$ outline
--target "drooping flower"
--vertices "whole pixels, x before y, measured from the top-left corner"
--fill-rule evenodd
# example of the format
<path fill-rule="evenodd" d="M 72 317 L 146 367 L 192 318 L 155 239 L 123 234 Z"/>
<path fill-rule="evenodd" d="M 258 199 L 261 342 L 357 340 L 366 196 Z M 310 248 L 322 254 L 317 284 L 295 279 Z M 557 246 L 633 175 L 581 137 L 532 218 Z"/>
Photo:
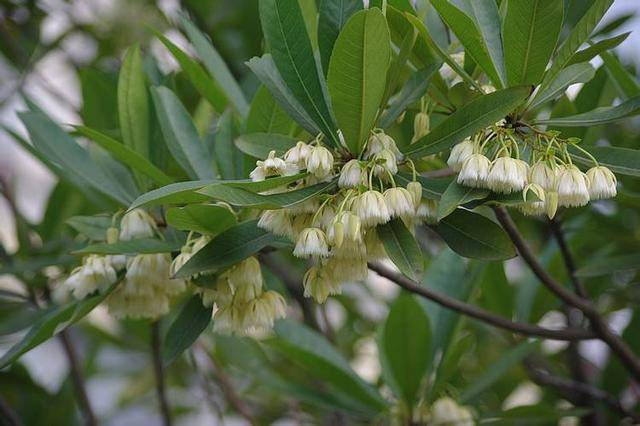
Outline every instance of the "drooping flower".
<path fill-rule="evenodd" d="M 411 143 L 415 142 L 429 133 L 430 127 L 430 122 L 429 117 L 425 112 L 420 112 L 415 115 L 414 120 L 414 134 L 412 138 Z"/>
<path fill-rule="evenodd" d="M 615 197 L 617 193 L 617 178 L 611 171 L 609 168 L 602 166 L 597 166 L 588 170 L 586 173 L 589 183 L 589 194 L 591 199 L 594 200 L 610 198 Z"/>
<path fill-rule="evenodd" d="M 74 269 L 66 280 L 64 285 L 69 288 L 71 292 L 76 299 L 83 299 L 89 295 L 97 291 L 104 291 L 117 280 L 117 276 L 116 271 L 109 260 L 105 256 L 89 255 L 83 261 L 83 265 Z"/>
<path fill-rule="evenodd" d="M 358 196 L 355 202 L 355 211 L 363 225 L 367 227 L 374 226 L 388 222 L 391 218 L 389 210 L 384 197 L 380 192 L 373 190 L 369 190 Z"/>
<path fill-rule="evenodd" d="M 341 188 L 348 188 L 355 187 L 362 184 L 366 181 L 366 172 L 361 166 L 359 160 L 353 159 L 349 161 L 342 167 L 338 181 L 338 186 Z"/>
<path fill-rule="evenodd" d="M 454 171 L 458 172 L 461 170 L 464 163 L 474 152 L 475 144 L 469 139 L 465 139 L 464 141 L 457 144 L 453 147 L 449 157 L 447 163 Z"/>
<path fill-rule="evenodd" d="M 471 154 L 464 162 L 457 179 L 458 183 L 466 186 L 475 187 L 486 187 L 491 163 L 487 157 L 481 154 Z"/>
<path fill-rule="evenodd" d="M 424 198 L 421 202 L 417 209 L 416 216 L 424 221 L 429 224 L 433 224 L 437 222 L 438 216 L 438 205 L 436 200 L 428 199 Z"/>
<path fill-rule="evenodd" d="M 304 297 L 311 297 L 319 303 L 324 303 L 329 295 L 341 294 L 341 283 L 334 279 L 324 270 L 320 267 L 314 266 L 309 269 L 305 274 L 303 279 L 304 293 Z"/>
<path fill-rule="evenodd" d="M 293 163 L 286 163 L 283 159 L 276 157 L 276 153 L 273 149 L 269 153 L 267 158 L 263 161 L 256 161 L 256 167 L 250 174 L 250 178 L 254 181 L 262 181 L 266 179 L 266 177 L 278 175 L 282 175 L 287 176 L 296 174 L 299 170 L 297 165 Z"/>
<path fill-rule="evenodd" d="M 415 209 L 416 208 L 417 209 L 422 199 L 423 189 L 421 183 L 416 181 L 414 181 L 407 184 L 407 190 L 411 193 Z"/>
<path fill-rule="evenodd" d="M 486 184 L 488 188 L 495 192 L 504 193 L 508 194 L 514 191 L 521 191 L 527 183 L 527 168 L 518 160 L 508 157 L 498 157 L 492 164 L 486 180 Z"/>
<path fill-rule="evenodd" d="M 407 189 L 399 187 L 387 189 L 384 193 L 384 198 L 390 214 L 393 217 L 412 217 L 415 213 L 415 205 L 413 196 Z"/>
<path fill-rule="evenodd" d="M 310 153 L 311 149 L 309 145 L 302 141 L 298 141 L 295 146 L 291 148 L 285 153 L 284 158 L 285 162 L 295 165 L 298 169 L 304 169 L 306 166 L 306 161 Z"/>
<path fill-rule="evenodd" d="M 143 238 L 150 238 L 154 236 L 156 231 L 156 227 L 154 219 L 145 211 L 142 209 L 133 209 L 125 214 L 121 219 L 119 240 L 126 241 Z"/>
<path fill-rule="evenodd" d="M 547 162 L 543 161 L 538 161 L 530 168 L 529 177 L 530 183 L 536 184 L 543 188 L 546 191 L 550 191 L 555 190 L 557 182 L 557 175 L 555 169 L 550 166 Z"/>
<path fill-rule="evenodd" d="M 384 149 L 374 156 L 376 164 L 374 167 L 374 173 L 379 177 L 386 179 L 389 174 L 393 175 L 397 174 L 398 171 L 396 154 L 390 149 Z"/>
<path fill-rule="evenodd" d="M 546 197 L 544 189 L 540 185 L 535 183 L 531 183 L 526 186 L 523 192 L 524 203 L 518 205 L 519 209 L 526 215 L 541 215 L 545 213 L 547 208 L 546 203 Z M 529 191 L 536 197 L 536 201 L 526 201 L 530 198 Z"/>
<path fill-rule="evenodd" d="M 293 254 L 297 257 L 306 258 L 313 256 L 324 257 L 328 256 L 329 253 L 326 234 L 321 229 L 317 228 L 307 228 L 302 231 L 298 237 Z"/>
<path fill-rule="evenodd" d="M 586 205 L 589 201 L 589 182 L 587 176 L 574 165 L 566 165 L 559 174 L 557 190 L 558 196 L 558 206 L 575 207 Z"/>
<path fill-rule="evenodd" d="M 285 236 L 289 237 L 293 235 L 293 231 L 290 217 L 284 209 L 280 209 L 278 210 L 264 210 L 262 213 L 258 222 L 258 227 L 268 231 L 278 236 Z"/>
<path fill-rule="evenodd" d="M 331 174 L 333 168 L 334 160 L 333 156 L 329 150 L 322 146 L 313 146 L 306 160 L 306 167 L 308 172 L 319 178 L 324 178 Z"/>

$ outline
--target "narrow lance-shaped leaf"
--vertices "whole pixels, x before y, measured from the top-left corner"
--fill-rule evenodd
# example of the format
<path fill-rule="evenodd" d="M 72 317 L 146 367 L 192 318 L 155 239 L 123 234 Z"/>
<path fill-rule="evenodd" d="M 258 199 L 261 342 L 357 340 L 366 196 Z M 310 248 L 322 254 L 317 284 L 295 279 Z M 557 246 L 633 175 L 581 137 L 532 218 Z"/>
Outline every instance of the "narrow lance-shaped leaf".
<path fill-rule="evenodd" d="M 315 57 L 301 10 L 297 0 L 259 0 L 260 16 L 264 35 L 271 52 L 275 64 L 288 88 L 314 122 L 331 142 L 338 144 L 335 121 L 328 102 L 327 88 Z"/>
<path fill-rule="evenodd" d="M 599 164 L 610 168 L 613 172 L 626 175 L 640 177 L 640 150 L 619 147 L 601 146 L 586 146 L 581 148 L 586 150 L 595 157 Z M 585 154 L 576 148 L 570 146 L 569 151 L 573 160 L 579 163 L 589 166 L 593 166 L 593 161 Z"/>
<path fill-rule="evenodd" d="M 235 141 L 236 147 L 245 153 L 259 159 L 266 159 L 271 150 L 276 151 L 276 156 L 281 156 L 289 149 L 293 147 L 297 143 L 297 139 L 288 136 L 269 133 L 250 133 L 239 136 Z"/>
<path fill-rule="evenodd" d="M 176 95 L 166 87 L 154 87 L 152 91 L 153 100 L 157 110 L 162 131 L 170 152 L 178 163 L 192 179 L 207 179 L 214 178 L 207 151 L 201 140 L 190 116 Z"/>
<path fill-rule="evenodd" d="M 212 317 L 212 306 L 204 307 L 200 295 L 193 295 L 187 302 L 171 325 L 163 342 L 162 355 L 163 364 L 167 365 L 177 358 L 180 354 L 193 345 L 201 333 L 204 331 L 211 321 Z"/>
<path fill-rule="evenodd" d="M 176 229 L 186 231 L 193 231 L 205 234 L 216 234 L 230 227 L 236 223 L 235 215 L 226 207 L 216 205 L 200 204 L 195 204 L 182 207 L 174 207 L 167 210 L 166 217 L 167 223 Z"/>
<path fill-rule="evenodd" d="M 588 47 L 577 52 L 569 62 L 571 64 L 589 61 L 600 54 L 612 49 L 616 47 L 628 38 L 631 32 L 627 32 L 592 44 Z"/>
<path fill-rule="evenodd" d="M 375 121 L 384 93 L 391 52 L 388 28 L 384 17 L 379 9 L 374 8 L 358 12 L 351 17 L 336 40 L 328 71 L 328 84 L 334 110 L 347 145 L 352 153 L 358 155 Z"/>
<path fill-rule="evenodd" d="M 529 108 L 533 109 L 562 95 L 570 85 L 578 83 L 585 83 L 591 80 L 595 75 L 595 69 L 588 63 L 578 63 L 569 66 L 560 72 L 554 81 L 548 87 L 537 94 Z"/>
<path fill-rule="evenodd" d="M 535 121 L 535 124 L 542 124 L 559 127 L 570 127 L 591 126 L 609 123 L 640 113 L 640 96 L 628 100 L 614 107 L 601 107 L 584 113 L 566 117 L 543 119 Z"/>
<path fill-rule="evenodd" d="M 630 73 L 620 62 L 618 58 L 611 52 L 602 52 L 600 55 L 604 62 L 604 67 L 608 75 L 611 79 L 621 98 L 624 100 L 638 96 L 640 96 L 640 84 L 635 76 Z"/>
<path fill-rule="evenodd" d="M 460 184 L 453 180 L 442 195 L 438 204 L 438 208 L 437 219 L 440 220 L 452 213 L 458 206 L 465 204 L 471 201 L 483 199 L 489 195 L 490 191 L 487 189 L 467 187 Z"/>
<path fill-rule="evenodd" d="M 319 5 L 318 36 L 318 45 L 323 69 L 326 75 L 329 68 L 329 63 L 335 42 L 341 30 L 349 18 L 355 13 L 363 8 L 363 2 L 360 0 L 322 0 Z"/>
<path fill-rule="evenodd" d="M 507 0 L 506 5 L 506 15 L 503 34 L 506 69 L 509 85 L 529 84 L 533 85 L 539 83 L 556 46 L 562 25 L 563 17 L 563 1 L 547 0 Z"/>
<path fill-rule="evenodd" d="M 149 152 L 149 122 L 148 99 L 145 76 L 139 46 L 134 46 L 127 51 L 119 76 L 118 87 L 118 112 L 120 128 L 124 143 L 143 157 L 148 158 Z"/>
<path fill-rule="evenodd" d="M 221 56 L 203 33 L 189 20 L 185 17 L 181 17 L 181 24 L 188 36 L 200 58 L 211 75 L 234 107 L 242 116 L 246 116 L 249 108 L 245 97 L 238 83 L 234 77 Z"/>
<path fill-rule="evenodd" d="M 406 148 L 405 155 L 415 158 L 444 151 L 465 138 L 471 136 L 480 130 L 495 123 L 510 113 L 519 106 L 529 93 L 529 87 L 513 87 L 478 97 L 449 116 L 425 136 Z"/>
<path fill-rule="evenodd" d="M 246 133 L 254 133 L 263 132 L 265 133 L 289 135 L 295 124 L 283 109 L 279 105 L 266 87 L 262 84 L 257 91 L 251 104 L 246 123 Z"/>

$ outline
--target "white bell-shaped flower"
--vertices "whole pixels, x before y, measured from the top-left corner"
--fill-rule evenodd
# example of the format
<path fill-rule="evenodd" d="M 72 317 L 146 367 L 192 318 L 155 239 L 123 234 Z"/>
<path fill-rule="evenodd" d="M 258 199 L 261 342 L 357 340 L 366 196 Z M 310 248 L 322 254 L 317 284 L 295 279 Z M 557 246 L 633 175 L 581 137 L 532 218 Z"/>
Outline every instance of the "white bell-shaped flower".
<path fill-rule="evenodd" d="M 289 149 L 285 154 L 284 157 L 285 162 L 289 163 L 294 165 L 300 169 L 304 169 L 306 166 L 306 161 L 310 153 L 311 149 L 309 145 L 302 141 L 298 141 L 294 147 Z"/>
<path fill-rule="evenodd" d="M 469 139 L 465 139 L 464 141 L 457 144 L 453 147 L 449 156 L 447 163 L 450 168 L 457 172 L 461 170 L 464 163 L 474 152 L 475 144 Z"/>
<path fill-rule="evenodd" d="M 322 146 L 313 146 L 306 160 L 306 168 L 308 172 L 319 178 L 324 178 L 330 175 L 332 172 L 334 161 L 333 155 L 331 153 L 328 149 Z"/>
<path fill-rule="evenodd" d="M 574 207 L 582 206 L 588 203 L 590 198 L 589 191 L 589 182 L 587 176 L 574 165 L 568 165 L 563 167 L 559 175 L 557 189 L 559 206 Z"/>
<path fill-rule="evenodd" d="M 362 184 L 366 182 L 366 171 L 362 167 L 359 160 L 353 159 L 349 161 L 342 167 L 338 181 L 338 186 L 341 188 L 348 188 L 355 187 Z"/>
<path fill-rule="evenodd" d="M 384 193 L 384 198 L 390 214 L 393 217 L 412 217 L 415 213 L 415 208 L 414 199 L 411 193 L 407 189 L 399 187 L 387 189 Z"/>
<path fill-rule="evenodd" d="M 424 220 L 427 224 L 434 224 L 437 222 L 438 214 L 438 205 L 436 200 L 428 199 L 424 198 L 421 202 L 417 209 L 416 216 L 420 219 Z"/>
<path fill-rule="evenodd" d="M 83 265 L 74 269 L 66 280 L 64 285 L 68 288 L 76 299 L 83 299 L 89 295 L 97 291 L 104 291 L 117 280 L 117 275 L 115 269 L 107 258 L 103 256 L 93 255 L 89 255 L 83 261 Z"/>
<path fill-rule="evenodd" d="M 147 212 L 142 209 L 133 209 L 125 214 L 122 218 L 120 224 L 120 231 L 119 240 L 124 241 L 143 238 L 150 238 L 155 235 L 156 227 L 155 221 Z"/>
<path fill-rule="evenodd" d="M 522 165 L 524 162 L 508 157 L 498 157 L 492 164 L 486 182 L 488 188 L 495 192 L 504 193 L 508 194 L 515 191 L 520 191 L 525 187 L 527 180 L 527 167 Z"/>
<path fill-rule="evenodd" d="M 328 256 L 329 252 L 327 238 L 324 232 L 318 228 L 306 228 L 299 234 L 293 253 L 295 257 L 306 258 L 313 256 L 324 257 Z"/>
<path fill-rule="evenodd" d="M 396 154 L 390 149 L 385 148 L 374 156 L 374 159 L 376 163 L 374 167 L 374 173 L 379 177 L 384 179 L 388 178 L 389 174 L 393 175 L 397 174 L 398 171 Z"/>
<path fill-rule="evenodd" d="M 552 167 L 545 161 L 538 161 L 530 168 L 529 175 L 529 182 L 535 184 L 539 185 L 546 191 L 550 191 L 555 190 L 557 182 L 557 177 L 556 168 Z"/>
<path fill-rule="evenodd" d="M 423 188 L 420 182 L 414 181 L 407 184 L 407 190 L 411 193 L 414 205 L 417 210 L 418 207 L 422 199 L 423 192 Z"/>
<path fill-rule="evenodd" d="M 305 274 L 303 279 L 304 295 L 306 297 L 312 297 L 317 303 L 324 303 L 329 295 L 333 295 L 340 294 L 341 290 L 341 286 L 339 282 L 334 279 L 324 270 L 319 267 L 315 266 L 309 269 Z"/>
<path fill-rule="evenodd" d="M 471 154 L 465 161 L 459 173 L 457 180 L 458 183 L 466 186 L 475 187 L 486 187 L 491 164 L 490 160 L 485 156 L 481 154 Z"/>
<path fill-rule="evenodd" d="M 358 216 L 362 224 L 366 227 L 371 227 L 388 222 L 391 217 L 388 207 L 386 204 L 384 196 L 380 192 L 373 190 L 369 190 L 358 196 L 355 202 L 355 212 Z"/>
<path fill-rule="evenodd" d="M 411 141 L 413 143 L 424 136 L 429 133 L 430 127 L 430 120 L 428 115 L 424 112 L 420 112 L 415 115 L 414 120 L 414 133 L 413 137 Z"/>
<path fill-rule="evenodd" d="M 592 200 L 611 198 L 615 197 L 617 194 L 617 178 L 609 168 L 602 166 L 597 166 L 590 169 L 585 173 L 589 181 L 589 193 Z"/>
<path fill-rule="evenodd" d="M 278 236 L 285 236 L 290 237 L 293 233 L 293 231 L 290 217 L 284 209 L 277 210 L 267 210 L 263 211 L 258 222 L 257 226 Z"/>

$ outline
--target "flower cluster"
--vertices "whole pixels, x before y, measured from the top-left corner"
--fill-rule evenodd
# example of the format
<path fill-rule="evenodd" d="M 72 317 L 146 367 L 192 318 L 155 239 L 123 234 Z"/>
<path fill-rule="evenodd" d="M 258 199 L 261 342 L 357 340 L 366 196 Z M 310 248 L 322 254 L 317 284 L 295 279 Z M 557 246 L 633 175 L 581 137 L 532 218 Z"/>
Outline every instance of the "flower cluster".
<path fill-rule="evenodd" d="M 410 226 L 421 220 L 431 220 L 435 217 L 436 207 L 432 200 L 422 200 L 422 185 L 414 179 L 404 187 L 397 185 L 395 176 L 399 167 L 406 163 L 412 165 L 409 161 L 405 162 L 393 139 L 381 130 L 375 130 L 368 140 L 361 158 L 346 158 L 322 145 L 320 137 L 309 143 L 300 141 L 283 156 L 280 175 L 291 169 L 304 170 L 310 175 L 293 184 L 295 190 L 322 181 L 337 181 L 337 188 L 329 193 L 305 201 L 289 208 L 263 211 L 257 225 L 277 235 L 286 237 L 295 242 L 294 256 L 310 260 L 310 267 L 304 275 L 304 295 L 322 303 L 330 296 L 341 292 L 341 283 L 366 279 L 368 271 L 367 261 L 385 256 L 384 249 L 376 234 L 375 227 L 398 217 Z M 251 178 L 263 177 L 266 160 L 258 162 Z M 279 160 L 270 154 L 274 161 Z"/>
<path fill-rule="evenodd" d="M 479 188 L 485 188 L 497 193 L 508 194 L 515 192 L 523 192 L 524 202 L 518 205 L 522 212 L 529 215 L 540 215 L 545 214 L 550 218 L 554 217 L 558 207 L 575 207 L 587 205 L 588 201 L 615 197 L 617 180 L 614 174 L 606 167 L 602 166 L 586 151 L 579 147 L 576 140 L 560 140 L 555 132 L 536 136 L 532 142 L 524 139 L 520 142 L 530 151 L 529 162 L 520 159 L 521 149 L 513 133 L 501 128 L 496 127 L 488 132 L 483 132 L 456 145 L 452 148 L 447 164 L 458 173 L 457 180 L 462 185 Z M 567 149 L 568 144 L 574 146 L 593 161 L 594 166 L 585 173 L 574 165 Z"/>
<path fill-rule="evenodd" d="M 108 308 L 111 314 L 117 317 L 148 318 L 155 319 L 169 312 L 169 302 L 171 297 L 184 291 L 186 287 L 184 280 L 172 279 L 170 273 L 171 257 L 169 253 L 156 253 L 152 254 L 138 254 L 134 256 L 112 255 L 107 256 L 93 255 L 87 256 L 80 267 L 76 268 L 65 281 L 65 285 L 77 299 L 82 299 L 97 291 L 104 291 L 117 281 L 117 272 L 124 270 L 124 281 L 114 289 L 107 299 Z M 111 244 L 115 242 L 154 237 L 157 233 L 155 222 L 151 216 L 142 209 L 134 209 L 124 215 L 120 223 L 120 231 L 112 227 L 107 232 L 107 242 Z"/>

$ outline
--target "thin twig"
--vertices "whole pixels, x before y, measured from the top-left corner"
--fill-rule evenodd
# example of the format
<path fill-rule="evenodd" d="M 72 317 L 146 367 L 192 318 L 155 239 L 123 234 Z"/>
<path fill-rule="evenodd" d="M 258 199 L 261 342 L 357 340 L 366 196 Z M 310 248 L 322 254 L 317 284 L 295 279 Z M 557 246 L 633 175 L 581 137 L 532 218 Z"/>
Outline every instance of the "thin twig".
<path fill-rule="evenodd" d="M 164 369 L 161 354 L 161 341 L 159 321 L 154 321 L 151 325 L 151 348 L 156 386 L 156 391 L 160 407 L 163 423 L 166 426 L 171 426 L 172 423 L 170 409 L 166 395 Z"/>
<path fill-rule="evenodd" d="M 497 218 L 516 247 L 523 260 L 548 289 L 567 304 L 580 309 L 589 320 L 593 330 L 610 348 L 618 357 L 636 380 L 640 382 L 640 361 L 628 345 L 610 329 L 599 312 L 590 300 L 581 297 L 568 290 L 558 282 L 543 268 L 517 228 L 506 209 L 498 205 L 494 210 Z"/>
<path fill-rule="evenodd" d="M 378 263 L 369 263 L 369 268 L 377 273 L 381 276 L 387 278 L 406 290 L 410 292 L 431 300 L 445 307 L 482 321 L 491 325 L 523 335 L 540 337 L 552 340 L 558 340 L 565 341 L 591 339 L 595 336 L 587 330 L 579 329 L 567 329 L 554 330 L 527 323 L 515 322 L 503 317 L 456 299 L 434 291 Z"/>
<path fill-rule="evenodd" d="M 550 228 L 557 242 L 561 252 L 564 263 L 570 279 L 574 287 L 575 292 L 580 296 L 584 298 L 588 298 L 588 294 L 585 286 L 576 274 L 576 269 L 575 262 L 566 241 L 560 222 L 556 219 L 551 219 L 549 222 Z"/>
<path fill-rule="evenodd" d="M 73 344 L 70 337 L 68 330 L 64 329 L 59 334 L 59 338 L 62 343 L 65 354 L 69 363 L 71 376 L 79 407 L 80 410 L 85 420 L 86 425 L 94 426 L 98 424 L 95 414 L 93 410 L 87 393 L 84 379 L 78 358 Z"/>
<path fill-rule="evenodd" d="M 603 390 L 594 386 L 554 375 L 545 369 L 535 363 L 530 359 L 525 359 L 524 365 L 530 378 L 537 384 L 541 386 L 547 386 L 555 389 L 563 395 L 569 398 L 577 396 L 585 397 L 605 403 L 609 407 L 623 416 L 631 419 L 635 422 L 640 421 L 640 415 L 625 409 L 617 398 Z"/>

